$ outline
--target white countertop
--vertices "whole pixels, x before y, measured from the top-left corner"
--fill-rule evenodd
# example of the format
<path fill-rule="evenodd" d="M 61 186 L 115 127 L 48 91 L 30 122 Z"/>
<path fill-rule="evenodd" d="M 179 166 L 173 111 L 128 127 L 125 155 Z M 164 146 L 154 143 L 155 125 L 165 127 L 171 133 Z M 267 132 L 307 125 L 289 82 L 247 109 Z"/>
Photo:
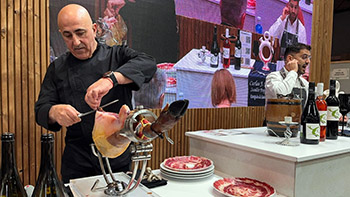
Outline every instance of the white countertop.
<path fill-rule="evenodd" d="M 326 140 L 325 142 L 321 142 L 317 145 L 300 144 L 299 146 L 284 146 L 275 143 L 282 141 L 283 138 L 279 138 L 267 135 L 266 127 L 255 127 L 253 128 L 229 129 L 193 131 L 194 132 L 186 132 L 186 136 L 191 138 L 198 139 L 227 146 L 273 157 L 295 162 L 302 162 L 331 156 L 350 152 L 350 138 L 339 136 L 337 140 Z M 296 143 L 301 140 L 298 138 L 291 138 L 292 142 Z"/>
<path fill-rule="evenodd" d="M 205 197 L 209 196 L 214 197 L 222 197 L 223 195 L 218 192 L 214 190 L 213 183 L 217 180 L 221 179 L 223 178 L 219 176 L 214 174 L 213 175 L 207 178 L 195 180 L 183 180 L 179 179 L 167 178 L 168 180 L 167 185 L 154 188 L 150 189 L 154 192 L 160 196 L 169 197 L 184 197 L 188 196 L 195 197 Z M 160 170 L 155 170 L 153 171 L 156 175 L 160 173 Z"/>

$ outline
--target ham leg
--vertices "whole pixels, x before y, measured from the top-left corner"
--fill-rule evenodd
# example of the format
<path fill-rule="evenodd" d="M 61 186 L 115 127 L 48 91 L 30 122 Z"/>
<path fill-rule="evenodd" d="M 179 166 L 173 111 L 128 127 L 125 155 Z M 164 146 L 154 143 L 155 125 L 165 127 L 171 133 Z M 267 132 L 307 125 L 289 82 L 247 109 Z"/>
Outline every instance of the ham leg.
<path fill-rule="evenodd" d="M 105 157 L 114 158 L 120 155 L 126 150 L 130 143 L 129 139 L 118 134 L 122 130 L 124 126 L 125 121 L 130 112 L 128 105 L 123 105 L 120 110 L 118 114 L 109 112 L 105 112 L 97 111 L 95 117 L 95 124 L 92 133 L 93 140 L 95 144 L 100 153 Z"/>

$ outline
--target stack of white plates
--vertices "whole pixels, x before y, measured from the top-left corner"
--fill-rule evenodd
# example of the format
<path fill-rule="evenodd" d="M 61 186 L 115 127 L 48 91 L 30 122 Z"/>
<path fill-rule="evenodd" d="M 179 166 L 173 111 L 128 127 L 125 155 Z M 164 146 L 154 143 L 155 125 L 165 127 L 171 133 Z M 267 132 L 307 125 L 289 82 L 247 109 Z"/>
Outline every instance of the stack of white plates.
<path fill-rule="evenodd" d="M 208 160 L 210 164 L 202 167 L 196 168 L 192 168 L 184 169 L 180 167 L 171 167 L 167 164 L 166 166 L 167 160 L 172 160 L 175 158 L 170 158 L 164 161 L 164 162 L 160 164 L 160 170 L 162 174 L 163 175 L 170 178 L 180 179 L 191 180 L 201 179 L 209 177 L 214 173 L 214 166 L 212 161 L 206 158 L 198 157 L 197 158 Z M 189 162 L 188 166 L 193 166 L 193 162 Z M 197 157 L 195 156 L 181 156 L 184 157 Z M 186 165 L 187 165 L 185 161 L 181 164 Z M 178 158 L 183 159 L 180 157 L 176 157 L 176 161 Z"/>

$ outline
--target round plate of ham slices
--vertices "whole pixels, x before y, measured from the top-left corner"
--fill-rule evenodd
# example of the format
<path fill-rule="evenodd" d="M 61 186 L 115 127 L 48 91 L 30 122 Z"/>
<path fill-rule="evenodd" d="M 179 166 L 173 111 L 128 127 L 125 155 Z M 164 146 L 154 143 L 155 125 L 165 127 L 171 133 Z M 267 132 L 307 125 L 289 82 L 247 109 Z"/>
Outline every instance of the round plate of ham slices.
<path fill-rule="evenodd" d="M 216 191 L 226 196 L 233 197 L 243 197 L 241 196 L 247 197 L 245 196 L 254 197 L 270 197 L 275 196 L 276 192 L 274 188 L 268 184 L 254 179 L 246 178 L 224 178 L 214 182 L 213 185 Z"/>
<path fill-rule="evenodd" d="M 173 157 L 166 159 L 165 159 L 163 163 L 166 168 L 176 171 L 191 172 L 198 171 L 202 171 L 207 169 L 213 166 L 213 162 L 210 159 L 202 157 L 196 156 L 176 156 L 178 157 Z"/>

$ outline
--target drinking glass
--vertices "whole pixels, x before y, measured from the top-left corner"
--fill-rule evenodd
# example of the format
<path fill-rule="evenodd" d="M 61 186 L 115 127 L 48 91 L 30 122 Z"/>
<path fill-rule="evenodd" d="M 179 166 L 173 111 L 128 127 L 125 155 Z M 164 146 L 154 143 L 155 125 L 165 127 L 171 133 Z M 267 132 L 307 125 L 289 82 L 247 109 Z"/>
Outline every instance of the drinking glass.
<path fill-rule="evenodd" d="M 340 104 L 339 108 L 340 112 L 342 115 L 342 129 L 341 134 L 343 137 L 344 133 L 344 118 L 346 115 L 350 110 L 350 94 L 339 94 L 338 96 Z"/>

